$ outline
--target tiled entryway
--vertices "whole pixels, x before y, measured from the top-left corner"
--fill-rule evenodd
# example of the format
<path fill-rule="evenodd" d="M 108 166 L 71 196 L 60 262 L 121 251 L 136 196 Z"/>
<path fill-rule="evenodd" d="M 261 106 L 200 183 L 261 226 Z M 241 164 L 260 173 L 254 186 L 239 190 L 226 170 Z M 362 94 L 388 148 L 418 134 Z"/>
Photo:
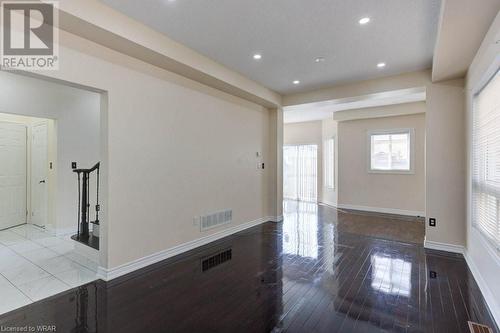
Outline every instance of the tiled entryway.
<path fill-rule="evenodd" d="M 77 286 L 87 283 L 96 279 L 97 263 L 75 251 L 76 244 L 68 236 L 55 236 L 44 229 L 28 224 L 6 230 L 0 232 L 0 314 L 4 313 Z"/>

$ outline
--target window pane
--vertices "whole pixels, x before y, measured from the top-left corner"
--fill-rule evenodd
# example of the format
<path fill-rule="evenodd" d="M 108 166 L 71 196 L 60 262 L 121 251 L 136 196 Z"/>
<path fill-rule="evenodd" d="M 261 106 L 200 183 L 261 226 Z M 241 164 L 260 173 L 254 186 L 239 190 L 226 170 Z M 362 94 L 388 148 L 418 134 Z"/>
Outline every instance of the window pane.
<path fill-rule="evenodd" d="M 410 132 L 405 133 L 385 134 L 372 134 L 370 139 L 371 143 L 371 170 L 395 170 L 410 171 Z"/>
<path fill-rule="evenodd" d="M 325 187 L 330 188 L 334 188 L 334 172 L 335 174 L 334 167 L 335 169 L 334 162 L 334 158 L 335 154 L 334 147 L 334 139 L 332 138 L 325 141 L 324 149 L 325 151 L 324 175 L 324 179 Z"/>
<path fill-rule="evenodd" d="M 390 153 L 389 135 L 371 135 L 371 168 L 378 170 L 390 170 L 390 161 L 389 157 Z"/>
<path fill-rule="evenodd" d="M 391 162 L 392 162 L 391 167 L 392 170 L 410 170 L 410 154 L 409 143 L 410 141 L 408 132 L 407 134 L 399 134 L 391 136 L 392 147 L 391 152 L 391 157 L 392 155 Z"/>
<path fill-rule="evenodd" d="M 284 170 L 283 174 L 284 182 L 284 190 L 283 194 L 284 198 L 291 198 L 295 199 L 297 196 L 297 157 L 298 151 L 296 146 L 283 146 L 283 162 Z"/>
<path fill-rule="evenodd" d="M 296 146 L 283 146 L 283 177 L 284 185 L 283 194 L 284 198 L 296 200 L 313 201 L 317 201 L 317 145 L 300 145 Z"/>
<path fill-rule="evenodd" d="M 474 99 L 473 116 L 473 123 L 472 127 L 473 131 L 472 154 L 473 158 L 472 183 L 472 201 L 473 225 L 485 235 L 496 247 L 500 249 L 500 72 L 499 71 Z"/>

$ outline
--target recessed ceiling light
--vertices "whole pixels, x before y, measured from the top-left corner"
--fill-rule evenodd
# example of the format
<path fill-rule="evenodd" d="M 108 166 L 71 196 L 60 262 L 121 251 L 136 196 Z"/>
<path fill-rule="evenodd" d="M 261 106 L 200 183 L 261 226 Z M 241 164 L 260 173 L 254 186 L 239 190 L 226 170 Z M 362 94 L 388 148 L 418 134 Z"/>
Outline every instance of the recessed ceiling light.
<path fill-rule="evenodd" d="M 293 84 L 296 85 L 300 84 L 300 81 L 299 80 L 295 80 L 294 79 Z"/>
<path fill-rule="evenodd" d="M 262 59 L 262 55 L 257 53 L 258 54 L 254 54 L 253 57 L 253 59 L 258 60 Z"/>
<path fill-rule="evenodd" d="M 325 58 L 323 57 L 318 57 L 314 59 L 315 64 L 316 63 L 320 63 L 325 61 Z"/>
<path fill-rule="evenodd" d="M 359 22 L 360 25 L 364 25 L 370 22 L 371 19 L 368 17 L 364 17 L 360 19 Z"/>
<path fill-rule="evenodd" d="M 386 63 L 382 62 L 378 63 L 377 66 L 378 68 L 382 68 L 386 66 Z"/>

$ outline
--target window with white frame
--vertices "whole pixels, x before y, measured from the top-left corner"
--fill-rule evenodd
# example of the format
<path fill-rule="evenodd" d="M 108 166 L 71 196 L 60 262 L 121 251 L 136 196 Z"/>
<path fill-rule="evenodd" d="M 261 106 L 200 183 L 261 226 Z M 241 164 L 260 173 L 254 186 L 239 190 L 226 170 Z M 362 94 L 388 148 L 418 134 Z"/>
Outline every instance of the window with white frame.
<path fill-rule="evenodd" d="M 335 188 L 335 140 L 333 137 L 325 141 L 324 146 L 324 154 L 325 158 L 324 165 L 324 183 L 326 188 L 333 189 Z"/>
<path fill-rule="evenodd" d="M 473 103 L 472 142 L 472 225 L 481 232 L 489 240 L 493 243 L 497 250 L 500 250 L 500 71 L 498 71 L 491 79 L 474 97 Z"/>
<path fill-rule="evenodd" d="M 386 130 L 370 131 L 368 134 L 369 156 L 369 172 L 402 173 L 413 173 L 413 153 L 414 129 L 395 129 L 393 130 Z"/>

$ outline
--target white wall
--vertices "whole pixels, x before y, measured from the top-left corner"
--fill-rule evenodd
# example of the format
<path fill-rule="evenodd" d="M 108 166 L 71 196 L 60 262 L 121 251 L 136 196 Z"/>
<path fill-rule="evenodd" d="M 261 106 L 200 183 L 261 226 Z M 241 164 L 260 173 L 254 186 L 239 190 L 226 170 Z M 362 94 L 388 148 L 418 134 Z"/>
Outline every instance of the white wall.
<path fill-rule="evenodd" d="M 57 141 L 57 161 L 54 161 L 54 170 L 57 175 L 56 184 L 55 221 L 49 220 L 49 224 L 53 224 L 56 229 L 61 230 L 77 227 L 77 190 L 76 176 L 71 169 L 71 161 L 79 162 L 79 167 L 89 167 L 94 163 L 100 160 L 100 118 L 99 108 L 100 98 L 99 94 L 12 73 L 0 71 L 0 112 L 55 120 Z"/>
<path fill-rule="evenodd" d="M 318 181 L 317 187 L 318 191 L 318 201 L 322 202 L 323 173 L 323 146 L 322 125 L 322 121 L 312 121 L 308 122 L 290 123 L 284 125 L 284 137 L 283 141 L 284 145 L 304 145 L 308 144 L 317 145 L 318 149 L 317 169 Z"/>
<path fill-rule="evenodd" d="M 410 115 L 346 121 L 339 122 L 338 126 L 339 148 L 339 206 L 347 208 L 423 216 L 425 211 L 425 113 L 425 103 L 419 103 L 422 113 Z M 368 166 L 369 149 L 367 135 L 370 130 L 410 128 L 415 129 L 414 144 L 414 169 L 414 173 L 409 174 L 368 173 Z M 405 104 L 400 104 L 399 108 L 405 108 Z"/>
<path fill-rule="evenodd" d="M 426 138 L 426 214 L 428 218 L 437 218 L 437 227 L 431 227 L 426 223 L 426 243 L 433 242 L 462 246 L 465 244 L 465 208 L 466 204 L 465 177 L 466 162 L 465 157 L 465 103 L 464 84 L 463 80 L 454 80 L 435 83 L 427 87 Z"/>
<path fill-rule="evenodd" d="M 500 39 L 500 14 L 498 14 L 483 41 L 467 73 L 466 86 L 466 95 L 467 99 L 466 108 L 467 138 L 467 145 L 468 149 L 467 156 L 467 165 L 468 169 L 467 174 L 467 230 L 466 257 L 474 276 L 480 287 L 483 294 L 498 325 L 500 325 L 500 285 L 499 281 L 500 273 L 500 255 L 484 238 L 472 225 L 471 208 L 471 150 L 472 134 L 471 130 L 472 118 L 472 107 L 473 95 L 484 83 L 484 81 L 500 68 L 500 43 L 496 42 Z"/>
<path fill-rule="evenodd" d="M 277 146 L 272 127 L 274 114 L 262 107 L 152 66 L 86 40 L 60 31 L 60 70 L 42 73 L 52 78 L 103 91 L 105 98 L 101 127 L 105 130 L 102 142 L 103 156 L 103 181 L 107 186 L 107 202 L 102 202 L 104 208 L 102 232 L 103 246 L 101 264 L 105 267 L 113 268 L 176 246 L 188 244 L 251 221 L 259 221 L 275 214 L 278 208 L 272 204 L 277 190 L 269 184 L 276 176 L 276 156 L 270 156 L 273 147 Z M 233 224 L 203 232 L 193 222 L 193 217 L 228 208 L 233 209 Z M 263 170 L 257 168 L 257 150 L 263 154 L 261 160 L 268 166 Z"/>
<path fill-rule="evenodd" d="M 326 140 L 333 138 L 335 143 L 334 170 L 334 187 L 333 189 L 325 187 L 323 182 L 319 188 L 322 188 L 321 195 L 321 202 L 331 206 L 336 206 L 338 199 L 339 182 L 338 175 L 338 160 L 339 162 L 338 153 L 339 149 L 338 148 L 339 137 L 338 136 L 338 123 L 331 119 L 327 119 L 322 121 L 322 137 L 323 145 Z M 323 161 L 325 157 L 323 153 Z M 324 166 L 324 160 L 323 162 L 323 168 Z"/>

